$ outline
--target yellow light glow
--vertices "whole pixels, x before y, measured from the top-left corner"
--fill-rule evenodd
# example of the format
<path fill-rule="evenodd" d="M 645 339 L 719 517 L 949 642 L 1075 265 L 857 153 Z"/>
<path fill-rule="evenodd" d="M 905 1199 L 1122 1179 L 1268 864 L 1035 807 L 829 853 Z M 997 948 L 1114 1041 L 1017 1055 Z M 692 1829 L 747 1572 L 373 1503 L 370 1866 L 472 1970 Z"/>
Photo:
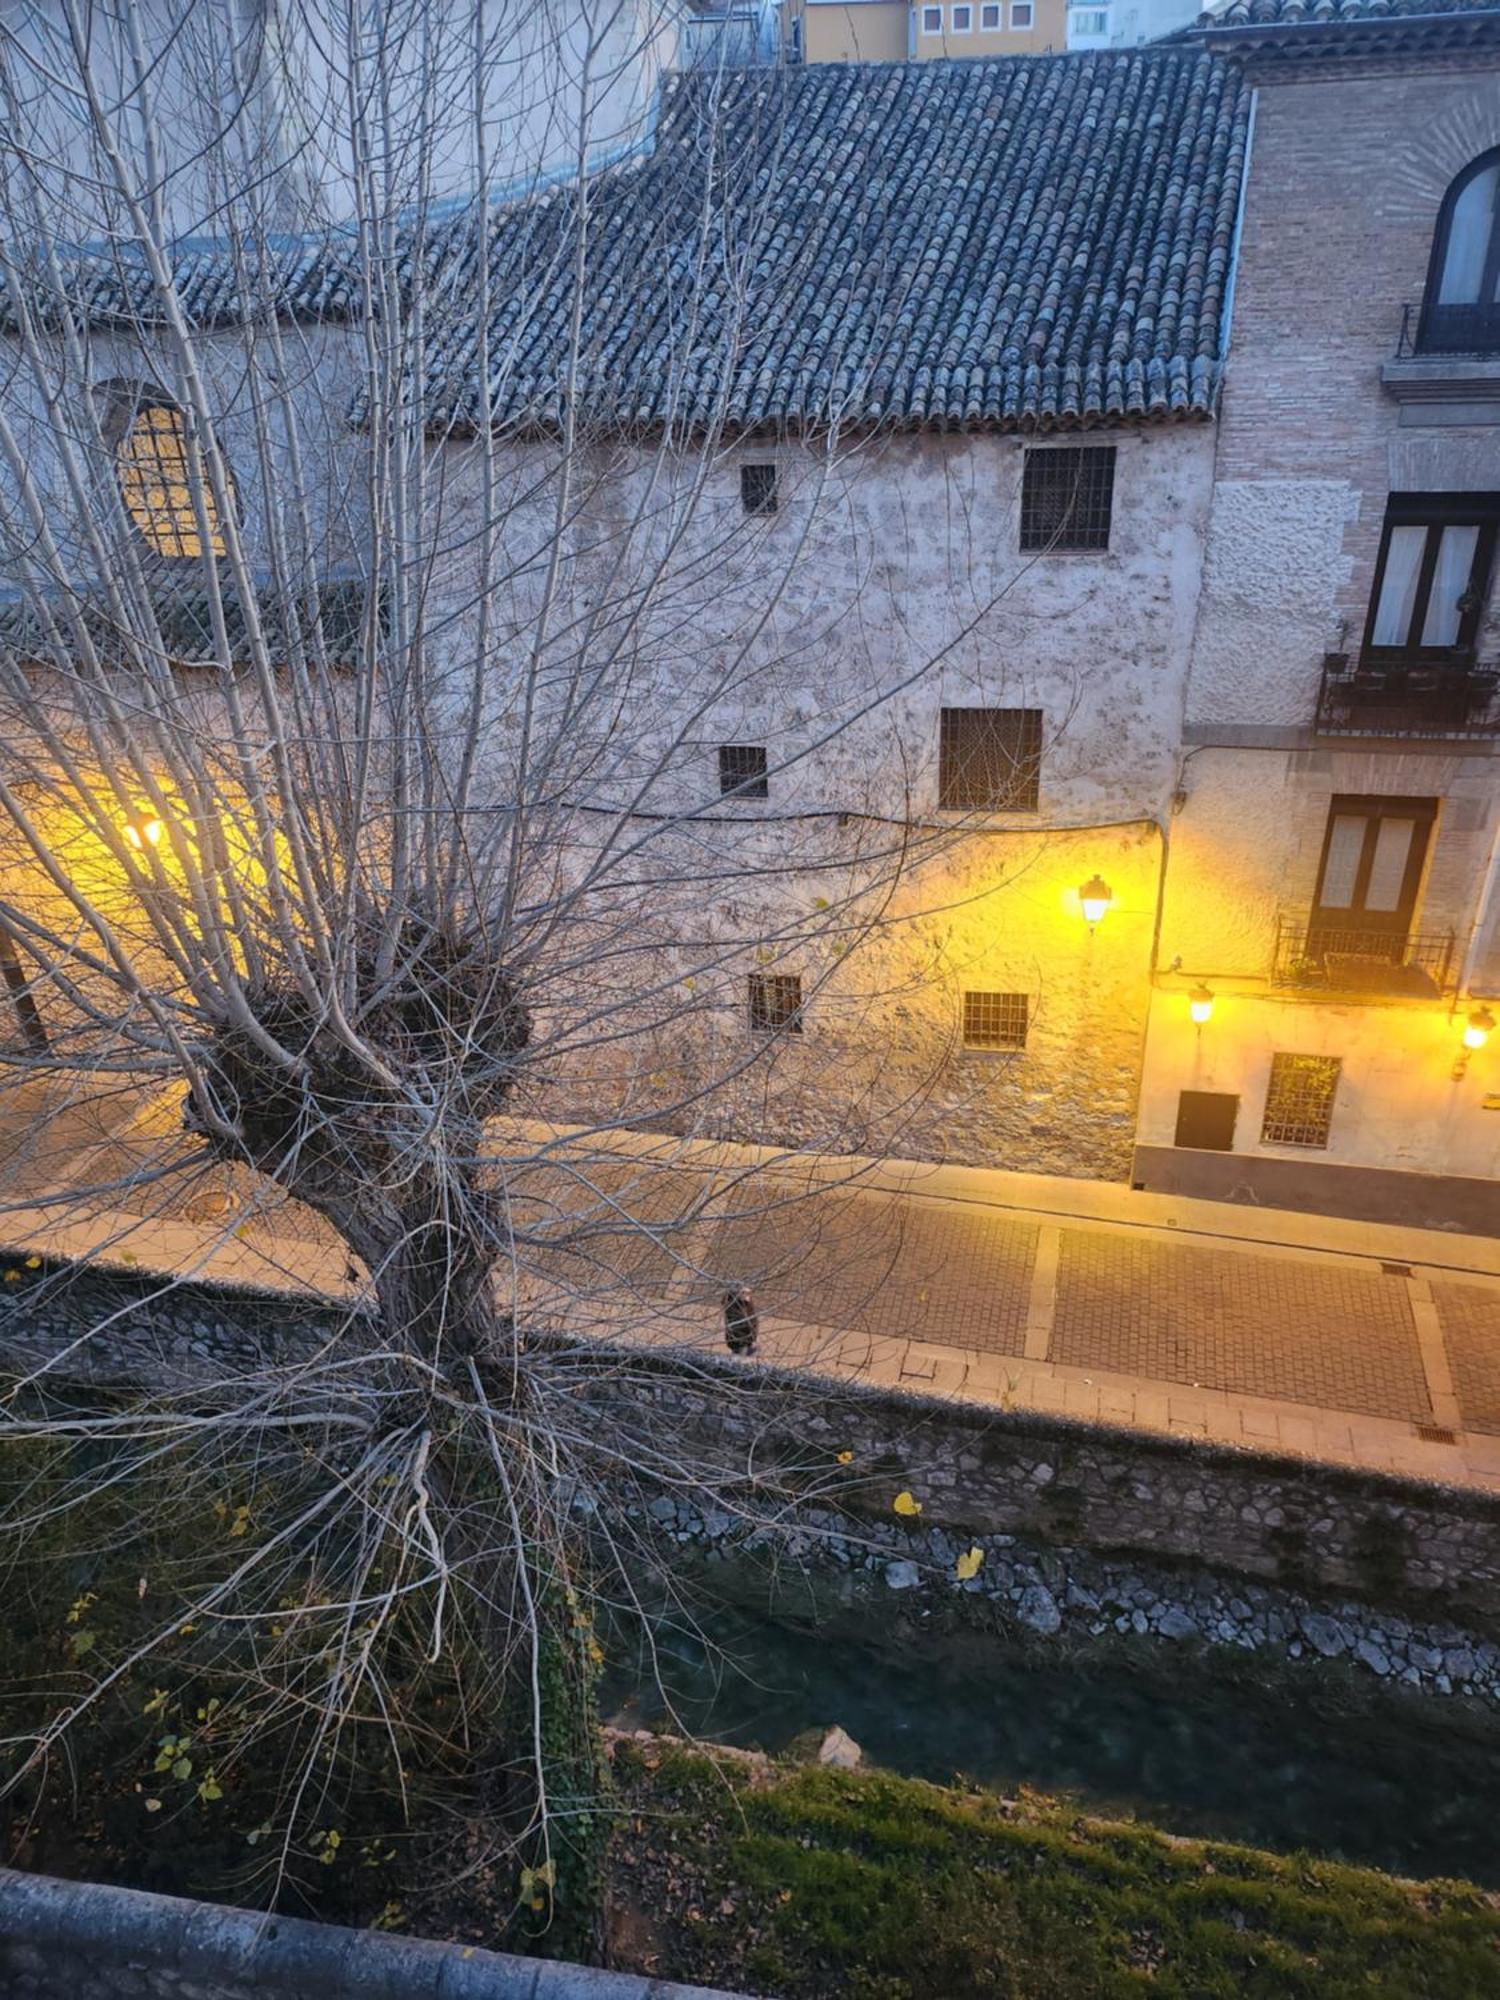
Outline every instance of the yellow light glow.
<path fill-rule="evenodd" d="M 178 558 L 202 557 L 203 543 L 194 506 L 183 413 L 171 405 L 149 405 L 136 412 L 119 447 L 119 478 L 127 512 L 148 545 L 161 555 Z M 217 557 L 225 554 L 225 542 L 211 490 L 204 484 L 202 490 L 203 511 L 208 525 L 210 553 Z"/>
<path fill-rule="evenodd" d="M 1113 900 L 1112 891 L 1107 883 L 1097 874 L 1079 888 L 1078 892 L 1083 915 L 1090 928 L 1096 926 L 1107 912 Z"/>
<path fill-rule="evenodd" d="M 1189 1010 L 1192 1021 L 1199 1026 L 1208 1023 L 1212 1016 L 1214 1005 L 1214 994 L 1205 986 L 1201 984 L 1189 994 Z"/>
<path fill-rule="evenodd" d="M 1484 1047 L 1495 1025 L 1494 1016 L 1488 1008 L 1480 1008 L 1470 1015 L 1463 1032 L 1463 1044 L 1466 1049 L 1478 1050 Z"/>
<path fill-rule="evenodd" d="M 163 836 L 163 826 L 159 819 L 152 817 L 138 822 L 127 822 L 124 827 L 124 836 L 128 844 L 138 851 L 143 851 L 146 846 L 154 848 L 158 846 Z"/>

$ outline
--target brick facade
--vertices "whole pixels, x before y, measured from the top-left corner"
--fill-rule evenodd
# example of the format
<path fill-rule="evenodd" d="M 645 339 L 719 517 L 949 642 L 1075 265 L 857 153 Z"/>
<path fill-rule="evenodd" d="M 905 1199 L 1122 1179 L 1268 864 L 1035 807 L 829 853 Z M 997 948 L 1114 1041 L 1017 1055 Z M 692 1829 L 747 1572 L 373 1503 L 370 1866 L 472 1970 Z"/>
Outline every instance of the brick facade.
<path fill-rule="evenodd" d="M 1319 1205 L 1340 1208 L 1339 1170 L 1391 1170 L 1392 1214 L 1404 1212 L 1413 1171 L 1450 1180 L 1455 1200 L 1500 1171 L 1500 1115 L 1483 1107 L 1500 1087 L 1500 1065 L 1481 1051 L 1458 1080 L 1451 1073 L 1465 1015 L 1475 999 L 1500 991 L 1500 929 L 1494 916 L 1494 859 L 1500 839 L 1500 774 L 1494 738 L 1335 736 L 1315 729 L 1323 655 L 1360 653 L 1390 494 L 1500 491 L 1500 402 L 1474 395 L 1450 405 L 1399 399 L 1385 376 L 1401 345 L 1404 308 L 1422 301 L 1443 194 L 1465 166 L 1500 142 L 1500 49 L 1468 53 L 1251 63 L 1256 106 L 1215 465 L 1215 493 L 1189 680 L 1184 761 L 1164 904 L 1160 964 L 1179 971 L 1158 983 L 1149 1035 L 1136 1172 L 1149 1186 L 1192 1187 L 1191 1156 L 1171 1156 L 1179 1090 L 1207 1090 L 1240 1096 L 1233 1181 L 1238 1199 L 1274 1200 L 1287 1161 L 1300 1161 Z M 1330 801 L 1335 794 L 1430 798 L 1440 802 L 1411 931 L 1453 944 L 1444 991 L 1423 996 L 1292 994 L 1269 986 L 1279 921 L 1304 920 L 1315 896 Z M 1260 1143 L 1260 1114 L 1271 1056 L 1278 1050 L 1340 1056 L 1345 1070 L 1328 1149 L 1305 1152 Z M 1182 990 L 1203 977 L 1218 995 L 1212 1025 L 1190 1030 Z M 1477 641 L 1481 661 L 1500 655 L 1500 594 L 1492 582 Z M 1224 1186 L 1223 1156 L 1204 1156 L 1205 1193 Z M 1369 1213 L 1371 1174 L 1360 1172 L 1359 1212 Z"/>

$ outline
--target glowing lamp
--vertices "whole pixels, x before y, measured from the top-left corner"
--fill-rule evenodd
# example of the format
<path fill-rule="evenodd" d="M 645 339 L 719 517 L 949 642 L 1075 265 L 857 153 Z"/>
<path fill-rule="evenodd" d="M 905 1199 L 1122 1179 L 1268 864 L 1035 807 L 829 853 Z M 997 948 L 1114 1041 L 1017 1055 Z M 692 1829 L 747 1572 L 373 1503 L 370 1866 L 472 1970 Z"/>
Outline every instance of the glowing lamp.
<path fill-rule="evenodd" d="M 137 822 L 127 822 L 124 827 L 124 836 L 128 844 L 138 851 L 142 851 L 148 846 L 154 848 L 159 845 L 163 835 L 162 821 L 153 817 Z"/>
<path fill-rule="evenodd" d="M 1469 1050 L 1483 1049 L 1496 1024 L 1494 1016 L 1488 1008 L 1482 1007 L 1470 1014 L 1463 1032 L 1463 1046 Z"/>
<path fill-rule="evenodd" d="M 1198 1026 L 1206 1024 L 1211 1019 L 1214 1005 L 1214 994 L 1205 984 L 1200 984 L 1189 993 L 1189 1009 L 1191 1020 Z"/>
<path fill-rule="evenodd" d="M 1097 874 L 1079 888 L 1078 892 L 1083 916 L 1091 929 L 1098 924 L 1112 903 L 1112 892 L 1108 884 Z"/>

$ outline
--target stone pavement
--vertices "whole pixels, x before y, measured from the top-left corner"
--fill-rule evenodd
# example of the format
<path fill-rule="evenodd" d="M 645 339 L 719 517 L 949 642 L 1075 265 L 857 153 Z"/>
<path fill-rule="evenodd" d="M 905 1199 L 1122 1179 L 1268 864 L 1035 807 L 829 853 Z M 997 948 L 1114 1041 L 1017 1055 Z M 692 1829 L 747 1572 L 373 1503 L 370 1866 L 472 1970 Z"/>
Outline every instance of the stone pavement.
<path fill-rule="evenodd" d="M 895 1384 L 1500 1488 L 1500 1241 L 1149 1195 L 1109 1184 L 898 1161 L 854 1161 L 708 1142 L 513 1124 L 496 1127 L 497 1149 L 531 1156 L 512 1182 L 513 1220 L 523 1240 L 516 1281 L 519 1296 L 579 1324 L 629 1339 L 719 1344 L 718 1297 L 726 1284 L 749 1285 L 761 1313 L 763 1358 Z M 350 1289 L 343 1251 L 316 1218 L 214 1170 L 214 1184 L 168 1194 L 153 1180 L 88 1220 L 49 1209 L 11 1213 L 11 1242 L 75 1254 L 86 1246 L 149 1264 L 289 1288 Z M 73 1180 L 98 1186 L 101 1168 L 181 1140 L 175 1112 L 132 1109 L 123 1129 L 84 1150 Z"/>

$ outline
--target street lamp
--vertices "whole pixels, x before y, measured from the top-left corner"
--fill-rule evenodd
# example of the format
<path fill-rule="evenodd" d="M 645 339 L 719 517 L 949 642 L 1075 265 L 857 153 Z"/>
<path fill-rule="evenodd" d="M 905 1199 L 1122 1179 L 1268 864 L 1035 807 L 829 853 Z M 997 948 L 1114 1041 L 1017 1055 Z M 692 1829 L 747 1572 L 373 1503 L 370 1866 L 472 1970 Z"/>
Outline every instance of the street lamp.
<path fill-rule="evenodd" d="M 126 822 L 123 829 L 125 841 L 139 853 L 147 847 L 155 848 L 161 841 L 164 829 L 161 821 L 153 816 L 138 821 Z"/>
<path fill-rule="evenodd" d="M 1462 1080 L 1466 1074 L 1471 1053 L 1483 1049 L 1496 1024 L 1494 1015 L 1488 1007 L 1481 1006 L 1469 1014 L 1462 1033 L 1462 1046 L 1453 1064 L 1452 1077 L 1455 1082 Z"/>
<path fill-rule="evenodd" d="M 1189 1009 L 1191 1020 L 1200 1027 L 1208 1023 L 1212 1016 L 1214 1005 L 1214 996 L 1211 990 L 1201 983 L 1189 993 Z"/>
<path fill-rule="evenodd" d="M 1096 927 L 1109 908 L 1113 900 L 1111 887 L 1097 874 L 1079 888 L 1078 892 L 1083 916 L 1090 929 Z"/>

